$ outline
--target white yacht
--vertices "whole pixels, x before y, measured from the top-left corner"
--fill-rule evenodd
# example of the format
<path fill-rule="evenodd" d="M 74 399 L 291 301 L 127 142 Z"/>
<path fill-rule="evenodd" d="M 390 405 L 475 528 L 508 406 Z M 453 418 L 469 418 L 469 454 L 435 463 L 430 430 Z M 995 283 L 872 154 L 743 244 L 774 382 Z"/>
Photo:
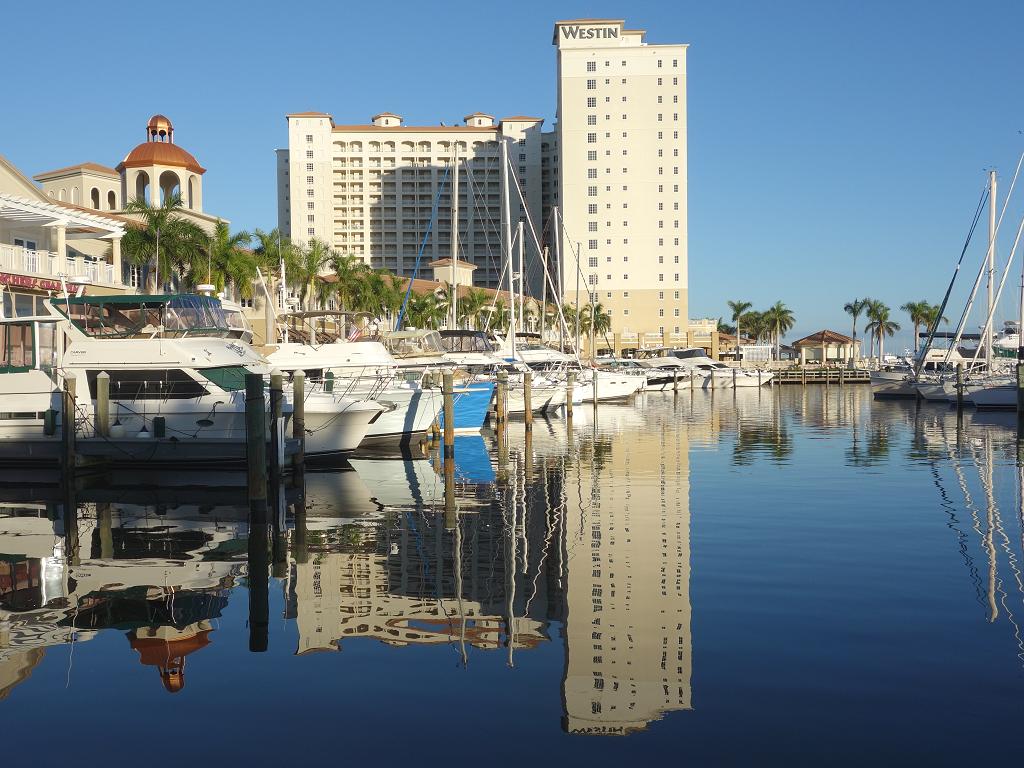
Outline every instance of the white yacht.
<path fill-rule="evenodd" d="M 712 360 L 702 348 L 683 348 L 651 350 L 651 357 L 655 359 L 671 357 L 680 361 L 683 367 L 689 370 L 691 376 L 705 389 L 759 387 L 772 381 L 773 373 L 769 371 L 755 371 L 731 367 L 723 363 Z"/>
<path fill-rule="evenodd" d="M 57 442 L 63 425 L 55 424 L 65 379 L 73 378 L 77 386 L 76 432 L 81 438 L 94 436 L 96 381 L 102 371 L 110 376 L 110 440 L 133 442 L 164 438 L 182 443 L 192 439 L 245 441 L 245 374 L 269 374 L 269 365 L 253 348 L 233 337 L 217 298 L 190 295 L 117 295 L 50 298 L 45 304 L 48 315 L 0 320 L 4 356 L 0 363 L 0 394 L 9 405 L 0 416 L 0 438 L 35 443 Z M 351 400 L 314 398 L 306 402 L 306 427 L 316 435 L 307 444 L 307 454 L 347 452 L 356 448 L 381 407 L 366 408 Z M 148 450 L 124 450 L 126 458 L 146 459 Z M 291 404 L 286 400 L 285 415 L 291 412 Z"/>
<path fill-rule="evenodd" d="M 297 334 L 294 329 L 281 335 L 287 340 L 260 348 L 271 367 L 290 375 L 299 369 L 305 373 L 310 392 L 318 397 L 347 398 L 362 402 L 371 402 L 380 408 L 380 414 L 372 420 L 363 442 L 368 445 L 415 439 L 424 436 L 443 406 L 442 394 L 438 388 L 423 388 L 419 371 L 400 370 L 395 359 L 379 341 L 360 336 L 360 326 L 350 327 L 346 313 L 323 311 L 298 313 L 288 316 L 289 321 L 303 321 L 309 333 Z M 337 333 L 316 332 L 315 327 L 317 319 L 329 319 Z M 310 405 L 307 401 L 307 425 Z M 302 337 L 309 341 L 295 341 Z"/>
<path fill-rule="evenodd" d="M 684 365 L 677 357 L 657 357 L 634 360 L 635 364 L 645 372 L 646 380 L 645 391 L 670 391 L 678 385 L 689 386 L 692 375 L 692 369 Z"/>

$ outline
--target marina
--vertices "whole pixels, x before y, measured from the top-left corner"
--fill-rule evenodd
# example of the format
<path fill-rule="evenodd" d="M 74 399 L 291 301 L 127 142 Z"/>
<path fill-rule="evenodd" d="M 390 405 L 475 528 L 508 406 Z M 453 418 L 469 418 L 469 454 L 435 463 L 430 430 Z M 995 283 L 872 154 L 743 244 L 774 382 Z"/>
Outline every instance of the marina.
<path fill-rule="evenodd" d="M 566 763 L 573 766 L 953 766 L 1011 760 L 1024 690 L 1024 240 L 1020 105 L 1006 94 L 1024 8 L 922 8 L 874 1 L 809 13 L 802 4 L 642 4 L 588 9 L 578 4 L 425 8 L 409 3 L 216 4 L 4 8 L 8 118 L 0 142 L 0 756 L 5 765 L 290 766 Z M 98 98 L 96 74 L 117 74 L 109 98 Z"/>

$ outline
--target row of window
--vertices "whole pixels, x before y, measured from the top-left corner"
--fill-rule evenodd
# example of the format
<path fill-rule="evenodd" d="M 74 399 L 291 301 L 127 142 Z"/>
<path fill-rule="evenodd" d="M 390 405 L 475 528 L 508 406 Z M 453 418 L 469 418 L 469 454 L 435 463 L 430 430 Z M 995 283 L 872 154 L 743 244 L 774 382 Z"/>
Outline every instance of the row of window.
<path fill-rule="evenodd" d="M 597 61 L 591 60 L 586 63 L 586 68 L 588 72 L 596 72 Z M 678 59 L 672 59 L 672 68 L 678 68 Z M 663 64 L 663 60 L 659 59 L 657 62 L 657 67 L 662 68 Z M 604 67 L 608 67 L 611 65 L 610 60 L 604 60 Z M 627 60 L 621 60 L 621 66 L 627 66 Z M 661 84 L 661 78 L 659 78 L 659 84 Z M 677 78 L 673 78 L 674 82 Z"/>
<path fill-rule="evenodd" d="M 598 276 L 595 272 L 588 275 L 588 284 L 593 285 L 597 285 Z M 659 273 L 658 278 L 658 282 L 665 282 L 664 273 Z M 674 281 L 677 282 L 680 280 L 680 273 L 674 273 Z M 629 279 L 628 273 L 623 273 L 622 280 L 625 281 Z M 606 274 L 606 279 L 610 282 L 613 278 L 611 273 Z M 628 293 L 624 292 L 624 296 L 628 296 Z"/>

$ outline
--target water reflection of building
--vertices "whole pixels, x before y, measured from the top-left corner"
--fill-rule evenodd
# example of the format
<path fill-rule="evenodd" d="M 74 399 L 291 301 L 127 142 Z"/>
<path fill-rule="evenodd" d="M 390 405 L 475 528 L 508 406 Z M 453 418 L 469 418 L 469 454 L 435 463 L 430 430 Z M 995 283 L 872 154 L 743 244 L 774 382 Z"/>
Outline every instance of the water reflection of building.
<path fill-rule="evenodd" d="M 299 635 L 297 653 L 340 649 L 343 641 L 354 638 L 372 638 L 394 646 L 457 643 L 480 649 L 507 647 L 507 600 L 510 582 L 516 594 L 512 609 L 516 619 L 513 648 L 530 648 L 547 639 L 543 599 L 527 608 L 528 591 L 521 558 L 511 574 L 503 535 L 508 529 L 499 509 L 491 508 L 459 516 L 459 532 L 445 528 L 443 514 L 410 509 L 388 513 L 373 523 L 340 522 L 332 531 L 309 531 L 305 554 L 294 558 L 289 582 L 288 613 L 297 620 Z M 456 578 L 457 560 L 461 575 Z"/>
<path fill-rule="evenodd" d="M 692 641 L 689 590 L 690 565 L 689 442 L 685 423 L 658 424 L 652 417 L 644 429 L 598 434 L 592 451 L 581 450 L 577 471 L 567 472 L 568 497 L 582 499 L 566 517 L 568 615 L 565 628 L 567 662 L 563 690 L 566 731 L 581 734 L 622 734 L 642 728 L 668 711 L 691 708 Z"/>
<path fill-rule="evenodd" d="M 0 696 L 23 679 L 41 659 L 45 647 L 87 641 L 104 628 L 125 631 L 142 664 L 157 666 L 164 687 L 173 692 L 183 687 L 184 657 L 209 642 L 210 619 L 217 618 L 243 565 L 234 559 L 240 532 L 238 522 L 221 519 L 213 509 L 175 508 L 157 516 L 147 508 L 130 505 L 92 504 L 82 507 L 73 523 L 66 526 L 62 516 L 46 505 L 0 507 Z"/>

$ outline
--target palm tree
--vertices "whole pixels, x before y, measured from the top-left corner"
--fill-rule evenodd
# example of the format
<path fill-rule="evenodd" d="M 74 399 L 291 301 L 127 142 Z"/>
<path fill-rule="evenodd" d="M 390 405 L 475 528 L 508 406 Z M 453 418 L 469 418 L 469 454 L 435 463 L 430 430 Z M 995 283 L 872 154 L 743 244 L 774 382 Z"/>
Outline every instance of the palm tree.
<path fill-rule="evenodd" d="M 844 311 L 852 317 L 852 334 L 854 355 L 856 355 L 857 347 L 856 343 L 857 339 L 858 321 L 859 316 L 864 312 L 868 305 L 869 299 L 864 299 L 856 298 L 844 305 Z"/>
<path fill-rule="evenodd" d="M 253 254 L 247 247 L 252 237 L 248 232 L 242 231 L 231 234 L 228 225 L 219 219 L 215 225 L 214 232 L 208 236 L 207 253 L 207 263 L 204 268 L 196 264 L 190 277 L 193 285 L 204 281 L 215 285 L 217 293 L 222 292 L 230 284 L 241 298 L 250 299 L 254 293 L 254 284 L 257 279 L 257 264 Z"/>
<path fill-rule="evenodd" d="M 279 229 L 275 228 L 269 232 L 258 229 L 252 234 L 255 245 L 253 252 L 258 267 L 263 270 L 268 281 L 268 288 L 272 294 L 276 295 L 285 276 L 278 274 L 280 272 L 279 265 L 283 260 L 287 265 L 292 259 L 292 248 L 290 240 L 286 237 L 282 237 Z"/>
<path fill-rule="evenodd" d="M 331 267 L 337 277 L 337 281 L 334 285 L 334 291 L 338 298 L 341 310 L 354 309 L 355 300 L 361 293 L 362 286 L 370 269 L 368 265 L 361 259 L 353 255 L 345 255 L 335 254 L 331 260 Z"/>
<path fill-rule="evenodd" d="M 433 293 L 419 294 L 414 294 L 409 298 L 408 313 L 411 324 L 421 328 L 436 328 L 443 322 L 447 315 L 448 309 L 447 298 L 439 297 Z"/>
<path fill-rule="evenodd" d="M 589 305 L 589 323 L 595 334 L 603 334 L 608 332 L 611 327 L 611 317 L 600 302 Z"/>
<path fill-rule="evenodd" d="M 735 324 L 736 343 L 738 348 L 740 342 L 741 321 L 744 315 L 753 307 L 752 303 L 740 300 L 735 301 L 727 301 L 728 306 L 732 312 L 732 320 Z"/>
<path fill-rule="evenodd" d="M 865 332 L 870 333 L 878 340 L 878 349 L 879 367 L 884 356 L 884 336 L 893 336 L 896 331 L 900 330 L 900 326 L 890 319 L 890 308 L 881 302 L 877 301 L 872 303 L 867 313 L 872 322 L 866 327 Z"/>
<path fill-rule="evenodd" d="M 949 320 L 944 316 L 939 317 L 940 306 L 929 304 L 923 318 L 923 323 L 930 333 L 935 331 L 940 323 L 944 322 L 948 324 Z"/>
<path fill-rule="evenodd" d="M 510 313 L 503 300 L 499 298 L 493 303 L 493 309 L 490 313 L 489 323 L 489 327 L 496 330 L 505 330 L 510 320 Z"/>
<path fill-rule="evenodd" d="M 460 320 L 472 325 L 474 329 L 478 328 L 480 324 L 480 316 L 483 309 L 487 306 L 489 297 L 485 291 L 477 289 L 469 288 L 463 296 L 458 299 L 457 308 L 458 316 Z"/>
<path fill-rule="evenodd" d="M 879 313 L 883 310 L 888 313 L 888 308 L 882 301 L 868 298 L 864 299 L 865 304 L 864 311 L 866 318 L 870 321 L 868 325 L 872 325 Z M 864 330 L 869 339 L 869 356 L 874 357 L 876 336 L 873 328 L 869 333 L 867 325 Z"/>
<path fill-rule="evenodd" d="M 358 291 L 352 301 L 351 309 L 367 312 L 382 320 L 386 320 L 389 324 L 400 309 L 404 298 L 404 294 L 397 279 L 389 270 L 385 269 L 369 270 L 357 284 Z"/>
<path fill-rule="evenodd" d="M 778 301 L 765 312 L 765 319 L 768 325 L 769 330 L 774 338 L 775 352 L 775 358 L 778 360 L 780 356 L 780 347 L 781 337 L 792 328 L 795 323 L 795 318 L 792 311 L 785 306 L 783 302 Z"/>
<path fill-rule="evenodd" d="M 764 336 L 768 333 L 769 329 L 765 313 L 754 311 L 749 311 L 743 315 L 743 322 L 748 329 L 748 336 L 753 338 L 756 342 L 760 342 Z"/>
<path fill-rule="evenodd" d="M 914 332 L 914 352 L 916 357 L 919 347 L 919 336 L 918 331 L 920 326 L 927 323 L 928 314 L 932 307 L 926 300 L 905 302 L 900 308 L 901 310 L 907 312 L 910 318 Z"/>
<path fill-rule="evenodd" d="M 177 213 L 184 208 L 179 195 L 169 196 L 160 206 L 152 206 L 140 199 L 131 200 L 123 210 L 127 214 L 141 218 L 142 227 L 127 227 L 120 244 L 126 261 L 134 265 L 147 267 L 147 291 L 156 292 L 176 274 L 180 276 L 189 274 L 203 261 L 206 253 L 207 237 L 199 226 Z"/>
<path fill-rule="evenodd" d="M 322 304 L 331 291 L 319 277 L 335 259 L 335 254 L 324 241 L 313 238 L 304 246 L 293 246 L 290 252 L 290 258 L 286 265 L 286 276 L 289 281 L 300 286 L 300 300 L 305 308 L 309 309 L 318 304 Z"/>

